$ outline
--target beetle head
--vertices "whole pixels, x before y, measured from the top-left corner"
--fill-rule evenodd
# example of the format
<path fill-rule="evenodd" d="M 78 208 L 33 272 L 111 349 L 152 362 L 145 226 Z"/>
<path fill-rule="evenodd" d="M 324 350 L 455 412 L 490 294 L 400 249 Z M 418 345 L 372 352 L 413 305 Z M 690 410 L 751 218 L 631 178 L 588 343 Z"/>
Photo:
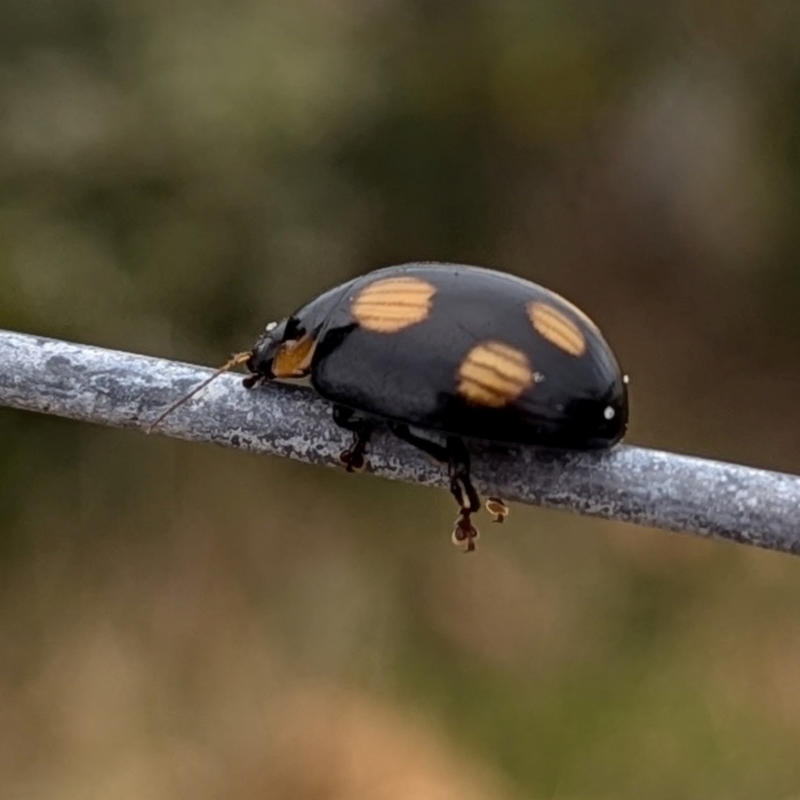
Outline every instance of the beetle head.
<path fill-rule="evenodd" d="M 252 374 L 247 383 L 251 386 L 260 380 L 271 380 L 277 378 L 300 378 L 309 374 L 316 343 L 314 336 L 308 332 L 295 316 L 276 322 L 270 323 L 255 344 L 246 363 L 247 368 Z"/>
<path fill-rule="evenodd" d="M 245 364 L 246 368 L 255 376 L 265 379 L 271 379 L 275 377 L 272 369 L 275 357 L 283 342 L 288 321 L 287 319 L 269 323 L 254 345 Z"/>

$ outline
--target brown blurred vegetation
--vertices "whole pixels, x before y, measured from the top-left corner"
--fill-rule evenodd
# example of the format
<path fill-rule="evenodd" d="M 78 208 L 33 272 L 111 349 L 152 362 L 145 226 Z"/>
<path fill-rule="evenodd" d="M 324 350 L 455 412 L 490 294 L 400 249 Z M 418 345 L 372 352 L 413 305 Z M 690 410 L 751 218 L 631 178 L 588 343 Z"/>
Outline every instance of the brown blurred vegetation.
<path fill-rule="evenodd" d="M 249 345 L 262 326 L 337 281 L 383 264 L 436 258 L 498 267 L 541 281 L 581 304 L 602 324 L 632 377 L 632 442 L 800 473 L 800 272 L 800 4 L 751 0 L 536 0 L 273 2 L 266 0 L 6 0 L 0 7 L 0 326 L 212 364 Z M 461 558 L 448 543 L 452 505 L 445 493 L 6 411 L 0 413 L 0 796 L 4 798 L 515 798 L 763 798 L 800 796 L 800 563 L 787 557 L 518 507 L 501 533 L 487 530 L 476 558 Z"/>

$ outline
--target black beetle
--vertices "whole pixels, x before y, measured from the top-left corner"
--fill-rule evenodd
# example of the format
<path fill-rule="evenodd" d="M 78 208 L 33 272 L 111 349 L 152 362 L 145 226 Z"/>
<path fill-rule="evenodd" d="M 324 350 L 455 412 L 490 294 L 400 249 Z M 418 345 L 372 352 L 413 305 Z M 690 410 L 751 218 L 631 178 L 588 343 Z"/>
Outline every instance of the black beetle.
<path fill-rule="evenodd" d="M 511 275 L 479 267 L 442 263 L 412 263 L 376 270 L 331 289 L 281 321 L 269 324 L 250 352 L 235 356 L 224 369 L 244 362 L 251 374 L 243 383 L 249 388 L 268 380 L 309 377 L 314 390 L 333 404 L 333 421 L 354 434 L 353 443 L 340 457 L 349 472 L 363 467 L 371 432 L 382 422 L 395 434 L 448 466 L 451 490 L 460 508 L 452 538 L 469 552 L 478 533 L 470 520 L 481 504 L 471 481 L 469 454 L 463 439 L 477 439 L 503 445 L 531 445 L 567 449 L 610 448 L 624 436 L 628 419 L 627 379 L 597 326 L 580 309 L 548 289 Z M 502 500 L 490 497 L 486 505 L 499 523 L 508 512 Z"/>

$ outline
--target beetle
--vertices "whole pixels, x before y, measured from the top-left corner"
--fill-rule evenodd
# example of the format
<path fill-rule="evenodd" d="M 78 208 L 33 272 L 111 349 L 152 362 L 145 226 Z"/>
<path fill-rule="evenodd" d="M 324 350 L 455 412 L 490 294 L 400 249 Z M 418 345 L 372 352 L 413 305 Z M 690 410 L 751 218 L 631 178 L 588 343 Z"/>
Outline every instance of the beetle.
<path fill-rule="evenodd" d="M 348 472 L 363 468 L 371 434 L 379 424 L 449 467 L 450 491 L 460 507 L 452 538 L 467 551 L 473 550 L 478 533 L 470 518 L 481 506 L 470 476 L 470 459 L 466 441 L 475 439 L 501 445 L 528 445 L 577 450 L 609 448 L 623 438 L 628 422 L 627 378 L 596 324 L 576 306 L 548 289 L 510 274 L 480 267 L 423 261 L 378 269 L 334 287 L 280 321 L 269 324 L 250 352 L 237 357 L 251 373 L 244 381 L 246 388 L 277 379 L 308 378 L 315 391 L 331 403 L 334 422 L 353 434 L 352 445 L 339 456 Z M 503 501 L 490 497 L 486 506 L 500 523 L 508 512 Z"/>

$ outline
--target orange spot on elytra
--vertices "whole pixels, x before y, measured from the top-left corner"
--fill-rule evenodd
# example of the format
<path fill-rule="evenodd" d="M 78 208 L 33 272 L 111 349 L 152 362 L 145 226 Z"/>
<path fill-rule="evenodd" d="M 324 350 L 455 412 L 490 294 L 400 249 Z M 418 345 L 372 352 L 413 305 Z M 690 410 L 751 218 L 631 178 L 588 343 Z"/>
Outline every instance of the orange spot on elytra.
<path fill-rule="evenodd" d="M 410 276 L 400 276 L 379 280 L 366 286 L 354 299 L 351 308 L 354 317 L 364 329 L 381 333 L 394 333 L 425 320 L 429 316 L 432 306 L 432 299 L 436 291 L 435 287 L 426 281 Z"/>
<path fill-rule="evenodd" d="M 536 331 L 553 345 L 573 356 L 580 356 L 586 351 L 586 339 L 584 334 L 575 322 L 564 313 L 550 304 L 538 301 L 533 301 L 527 305 L 528 316 Z"/>
<path fill-rule="evenodd" d="M 473 347 L 459 367 L 457 392 L 472 404 L 500 408 L 520 396 L 534 381 L 534 376 L 527 357 L 522 351 L 497 341 L 486 341 Z"/>

